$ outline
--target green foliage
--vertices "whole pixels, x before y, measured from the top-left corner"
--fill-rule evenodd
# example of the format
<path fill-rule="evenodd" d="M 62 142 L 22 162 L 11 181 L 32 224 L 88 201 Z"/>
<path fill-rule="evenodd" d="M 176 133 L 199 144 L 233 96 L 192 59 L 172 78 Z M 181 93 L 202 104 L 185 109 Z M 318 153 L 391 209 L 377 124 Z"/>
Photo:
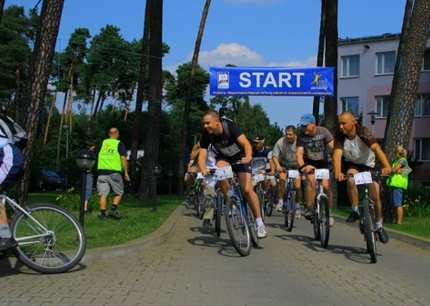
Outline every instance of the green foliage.
<path fill-rule="evenodd" d="M 428 188 L 416 187 L 412 187 L 407 190 L 404 195 L 404 203 L 405 215 L 409 217 L 413 217 L 428 218 L 430 217 L 430 189 Z"/>

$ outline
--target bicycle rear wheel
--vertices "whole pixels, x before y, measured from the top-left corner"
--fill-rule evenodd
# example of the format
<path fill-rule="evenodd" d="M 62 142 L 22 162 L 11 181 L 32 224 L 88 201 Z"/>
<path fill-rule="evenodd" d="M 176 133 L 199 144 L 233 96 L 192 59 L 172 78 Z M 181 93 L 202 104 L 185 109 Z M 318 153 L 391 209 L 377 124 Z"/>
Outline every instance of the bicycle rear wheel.
<path fill-rule="evenodd" d="M 255 218 L 253 213 L 249 207 L 248 205 L 247 210 L 247 214 L 246 212 L 248 226 L 252 243 L 254 247 L 258 247 L 259 245 L 259 240 L 257 234 L 257 227 Z"/>
<path fill-rule="evenodd" d="M 277 193 L 275 188 L 271 187 L 269 190 L 269 193 L 268 200 L 265 206 L 265 215 L 270 217 L 271 216 L 272 216 L 274 206 L 276 199 L 276 195 Z"/>
<path fill-rule="evenodd" d="M 19 260 L 26 265 L 37 272 L 46 273 L 60 273 L 68 271 L 77 265 L 85 254 L 86 246 L 86 238 L 83 229 L 74 216 L 62 208 L 52 204 L 38 204 L 30 207 L 27 211 L 32 218 L 22 213 L 16 215 L 12 221 L 11 227 L 13 236 L 18 242 L 18 246 L 16 250 Z"/>
<path fill-rule="evenodd" d="M 362 212 L 363 214 L 364 235 L 368 252 L 372 263 L 376 263 L 377 261 L 376 239 L 374 230 L 374 224 L 369 207 L 369 200 L 367 199 L 365 200 L 364 200 Z"/>
<path fill-rule="evenodd" d="M 247 222 L 242 216 L 240 210 L 239 203 L 230 199 L 224 204 L 225 210 L 225 218 L 228 232 L 233 245 L 237 252 L 242 256 L 247 256 L 250 254 L 251 246 L 251 242 L 250 233 Z"/>
<path fill-rule="evenodd" d="M 293 191 L 289 191 L 291 192 L 288 192 L 287 197 L 286 208 L 284 216 L 284 221 L 287 232 L 291 232 L 294 226 L 295 214 L 296 210 L 295 203 L 295 195 Z"/>
<path fill-rule="evenodd" d="M 196 217 L 200 219 L 202 219 L 205 211 L 204 206 L 205 197 L 203 191 L 199 188 L 196 192 L 195 198 L 196 212 Z"/>
<path fill-rule="evenodd" d="M 325 196 L 321 196 L 319 200 L 319 224 L 320 242 L 322 247 L 325 248 L 327 247 L 330 235 L 329 211 L 328 198 Z"/>

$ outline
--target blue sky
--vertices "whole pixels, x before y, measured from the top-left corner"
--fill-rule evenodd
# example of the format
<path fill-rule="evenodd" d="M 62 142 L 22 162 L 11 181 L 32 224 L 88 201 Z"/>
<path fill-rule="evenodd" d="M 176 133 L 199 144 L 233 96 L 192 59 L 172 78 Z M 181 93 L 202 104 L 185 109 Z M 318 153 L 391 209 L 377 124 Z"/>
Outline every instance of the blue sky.
<path fill-rule="evenodd" d="M 297 65 L 314 65 L 319 33 L 320 0 L 213 0 L 201 49 L 200 64 L 206 68 L 211 65 L 224 65 L 228 63 L 240 65 L 276 65 L 280 66 Z M 65 4 L 58 42 L 57 49 L 63 49 L 71 32 L 77 27 L 87 27 L 93 35 L 100 29 L 107 24 L 113 24 L 121 28 L 123 36 L 127 39 L 142 37 L 145 0 L 65 0 Z M 400 32 L 405 0 L 339 0 L 339 36 L 343 38 Z M 190 59 L 193 48 L 204 0 L 164 0 L 164 21 L 163 40 L 172 47 L 170 53 L 163 61 L 164 68 L 172 70 L 180 64 Z M 296 97 L 276 98 L 259 97 L 251 99 L 255 103 L 261 103 L 272 121 L 276 121 L 282 126 L 296 122 L 302 113 L 311 111 L 311 98 Z M 6 0 L 6 5 L 16 4 L 31 8 L 36 4 L 38 0 Z"/>

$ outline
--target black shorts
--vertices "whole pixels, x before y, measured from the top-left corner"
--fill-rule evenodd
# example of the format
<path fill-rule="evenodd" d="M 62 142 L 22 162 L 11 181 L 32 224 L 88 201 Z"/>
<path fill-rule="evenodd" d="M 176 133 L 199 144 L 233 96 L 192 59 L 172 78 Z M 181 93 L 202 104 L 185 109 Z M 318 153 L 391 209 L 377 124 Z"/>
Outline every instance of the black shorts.
<path fill-rule="evenodd" d="M 329 162 L 324 160 L 305 160 L 305 165 L 309 165 L 315 167 L 317 169 L 329 169 Z"/>
<path fill-rule="evenodd" d="M 348 170 L 353 169 L 359 172 L 366 172 L 371 170 L 374 169 L 365 165 L 356 164 L 354 163 L 343 160 L 342 161 L 342 171 L 343 173 L 347 173 Z"/>
<path fill-rule="evenodd" d="M 219 158 L 221 159 L 217 159 L 217 161 L 223 160 L 223 161 L 227 162 L 231 165 L 233 172 L 237 174 L 240 173 L 252 173 L 252 170 L 251 163 L 243 164 L 237 164 L 238 161 L 236 160 L 230 160 L 223 158 Z"/>

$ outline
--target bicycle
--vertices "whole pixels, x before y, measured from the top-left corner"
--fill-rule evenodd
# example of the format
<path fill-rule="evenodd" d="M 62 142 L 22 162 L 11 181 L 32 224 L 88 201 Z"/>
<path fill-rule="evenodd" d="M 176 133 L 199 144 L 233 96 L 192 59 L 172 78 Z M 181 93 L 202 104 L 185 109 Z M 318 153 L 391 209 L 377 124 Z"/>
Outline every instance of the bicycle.
<path fill-rule="evenodd" d="M 316 182 L 316 188 L 317 194 L 314 208 L 313 227 L 315 240 L 319 240 L 322 247 L 325 248 L 327 247 L 330 235 L 330 217 L 329 202 L 328 197 L 324 192 L 322 184 L 322 180 L 326 180 L 330 179 L 330 174 L 328 169 L 314 169 L 314 171 Z"/>
<path fill-rule="evenodd" d="M 38 272 L 48 274 L 61 273 L 68 271 L 77 265 L 84 256 L 86 248 L 86 239 L 84 231 L 82 227 L 75 217 L 64 209 L 54 204 L 38 204 L 24 208 L 12 199 L 4 194 L 0 194 L 0 200 L 11 208 L 13 215 L 10 225 L 12 236 L 17 242 L 18 246 L 14 250 L 20 262 L 32 269 Z"/>
<path fill-rule="evenodd" d="M 267 215 L 271 215 L 271 211 L 269 211 L 270 207 L 267 207 L 265 199 L 266 197 L 265 191 L 264 184 L 266 180 L 266 162 L 267 164 L 266 158 L 254 158 L 251 163 L 253 185 L 255 186 L 255 190 L 257 194 L 260 204 L 260 210 L 262 218 L 264 219 L 266 212 L 270 213 Z"/>
<path fill-rule="evenodd" d="M 284 224 L 288 232 L 291 232 L 294 226 L 294 222 L 297 208 L 296 205 L 296 191 L 294 187 L 294 180 L 300 176 L 299 171 L 295 170 L 288 170 L 287 174 L 288 176 L 286 185 L 286 189 L 284 203 Z"/>
<path fill-rule="evenodd" d="M 376 177 L 380 176 L 378 171 L 367 172 L 359 172 L 353 176 L 354 180 L 359 192 L 359 196 L 360 200 L 359 205 L 360 218 L 359 227 L 361 233 L 364 237 L 369 255 L 372 263 L 377 263 L 377 249 L 376 245 L 377 237 L 377 231 L 375 209 L 375 205 L 373 201 L 369 195 L 369 185 L 374 182 L 372 176 Z"/>
<path fill-rule="evenodd" d="M 233 245 L 237 252 L 242 256 L 249 256 L 251 249 L 251 245 L 258 248 L 259 242 L 256 230 L 256 222 L 253 213 L 249 213 L 248 206 L 242 195 L 240 185 L 237 179 L 234 175 L 231 167 L 218 168 L 216 171 L 217 181 L 226 180 L 230 180 L 230 188 L 227 199 L 225 199 L 224 206 L 224 214 L 228 232 Z"/>
<path fill-rule="evenodd" d="M 197 173 L 194 182 L 193 189 L 193 193 L 191 196 L 191 201 L 194 205 L 196 212 L 196 216 L 197 218 L 202 219 L 204 214 L 204 199 L 203 188 L 202 183 L 204 179 L 204 177 L 201 173 Z"/>

